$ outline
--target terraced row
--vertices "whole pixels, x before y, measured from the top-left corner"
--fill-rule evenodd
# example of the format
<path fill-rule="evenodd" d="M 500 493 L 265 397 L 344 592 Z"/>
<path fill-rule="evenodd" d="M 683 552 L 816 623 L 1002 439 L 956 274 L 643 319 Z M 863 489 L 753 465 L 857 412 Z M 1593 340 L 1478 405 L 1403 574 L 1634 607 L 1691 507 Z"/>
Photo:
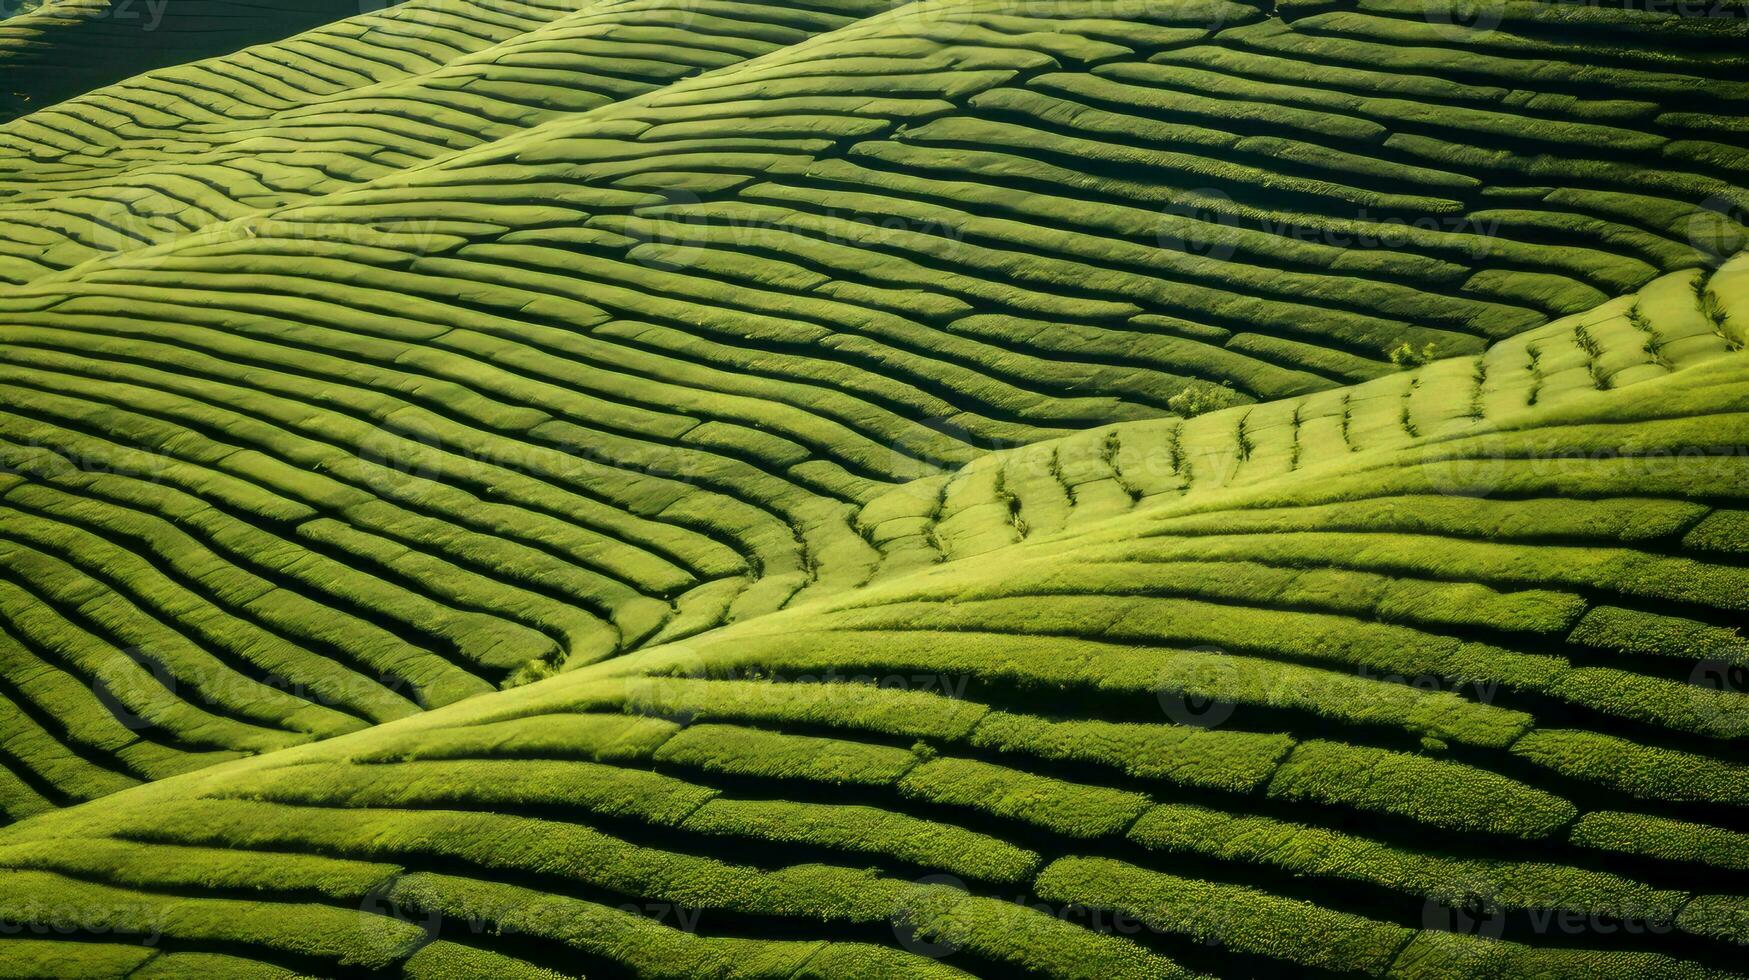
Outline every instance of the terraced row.
<path fill-rule="evenodd" d="M 407 111 L 352 119 L 355 98 L 476 111 L 494 125 L 415 153 L 297 184 L 294 205 L 207 187 L 195 203 L 222 223 L 0 289 L 1 676 L 25 737 L 1 758 L 21 786 L 12 817 L 240 753 L 271 751 L 697 633 L 1035 532 L 1053 532 L 1153 495 L 1248 481 L 1347 449 L 1390 448 L 1515 406 L 1674 368 L 1740 344 L 1734 274 L 1657 273 L 1714 261 L 1740 227 L 1726 218 L 1685 244 L 1677 227 L 1739 198 L 1728 123 L 1709 129 L 1664 104 L 1703 84 L 1729 117 L 1740 52 L 1631 11 L 1604 16 L 1662 39 L 1605 77 L 1578 74 L 1594 48 L 1545 41 L 1498 59 L 1509 32 L 1438 34 L 1466 52 L 1464 82 L 1434 74 L 1312 74 L 1288 104 L 1264 71 L 1370 58 L 1387 28 L 1423 29 L 1386 12 L 1284 19 L 1225 2 L 1152 8 L 1144 21 L 1120 20 L 1095 2 L 1045 9 L 947 2 L 850 21 L 861 8 L 412 6 L 366 15 L 265 48 L 138 78 L 6 127 L 40 149 L 21 172 L 73 202 L 86 181 L 180 179 L 332 137 L 326 126 L 399 140 Z M 1538 132 L 1485 165 L 1449 153 L 1438 191 L 1401 192 L 1429 141 L 1508 128 Z M 561 105 L 527 88 L 617 77 L 687 18 L 691 41 L 632 83 Z M 1470 219 L 1483 199 L 1512 200 L 1494 238 L 1389 223 L 1416 212 Z M 1638 305 L 1538 327 L 1549 317 L 1651 281 Z M 1403 241 L 1303 240 L 1302 221 L 1324 232 L 1403 228 Z M 1193 84 L 1214 85 L 1216 69 L 1167 69 L 1195 55 L 1220 69 L 1223 116 Z M 132 113 L 112 134 L 77 122 L 82 112 Z M 317 69 L 384 47 L 356 78 Z M 1293 163 L 1275 175 L 1241 161 L 1263 151 Z M 572 55 L 539 80 L 521 57 Z M 1406 374 L 1401 364 L 1476 351 Z"/>
<path fill-rule="evenodd" d="M 1501 63 L 1487 40 L 1427 24 L 1424 40 L 1479 56 L 1465 63 L 1495 84 L 1375 72 L 1338 77 L 1305 61 L 1367 61 L 1377 54 L 1365 23 L 1340 43 L 1324 35 L 1324 14 L 1278 21 L 1234 5 L 1187 4 L 1156 13 L 1153 30 L 1062 10 L 1055 19 L 989 7 L 923 4 L 868 19 L 766 58 L 726 68 L 381 183 L 463 201 L 514 180 L 663 190 L 670 203 L 597 218 L 583 243 L 739 286 L 743 292 L 809 292 L 899 318 L 890 329 L 943 334 L 960 363 L 1005 382 L 1107 390 L 1151 415 L 1187 384 L 1211 400 L 1223 381 L 1239 396 L 1271 398 L 1376 376 L 1405 341 L 1417 355 L 1470 353 L 1554 315 L 1578 313 L 1657 275 L 1732 254 L 1744 241 L 1740 142 L 1728 120 L 1742 93 L 1720 80 L 1741 57 L 1699 40 L 1680 62 L 1657 44 L 1619 57 L 1648 67 L 1585 77 L 1588 99 L 1570 95 L 1571 45 L 1549 44 L 1545 57 Z M 1704 128 L 1666 102 L 1703 86 L 1720 111 Z M 1505 148 L 1486 158 L 1457 149 L 1479 132 Z M 318 214 L 343 221 L 344 194 Z"/>
<path fill-rule="evenodd" d="M 516 184 L 539 199 L 575 181 L 667 195 L 667 205 L 593 217 L 598 234 L 560 239 L 573 250 L 607 249 L 759 291 L 822 293 L 911 332 L 941 333 L 960 364 L 1001 381 L 1106 390 L 1156 416 L 1187 383 L 1209 401 L 1223 381 L 1239 395 L 1271 398 L 1376 376 L 1404 341 L 1416 352 L 1469 353 L 1553 315 L 1577 313 L 1663 273 L 1733 253 L 1744 242 L 1741 127 L 1729 121 L 1743 94 L 1725 79 L 1742 55 L 1650 15 L 1621 11 L 1610 24 L 1567 31 L 1638 29 L 1660 40 L 1614 56 L 1642 66 L 1601 73 L 1570 60 L 1597 47 L 1552 42 L 1508 60 L 1492 54 L 1502 36 L 1372 14 L 1308 14 L 1290 5 L 1277 20 L 1236 4 L 1183 4 L 1153 12 L 1148 28 L 1103 18 L 1098 4 L 1043 13 L 940 3 L 909 6 L 778 52 L 510 138 L 436 167 L 380 182 L 445 196 L 385 209 L 382 197 L 267 216 L 274 221 L 348 220 L 369 200 L 374 221 L 415 222 L 434 250 L 526 229 L 513 210 L 478 210 L 476 221 L 444 221 Z M 1308 61 L 1379 64 L 1381 23 L 1400 34 L 1391 67 L 1439 68 L 1438 51 L 1465 55 L 1465 77 L 1312 68 Z M 1719 108 L 1705 123 L 1666 104 L 1702 87 Z M 1457 149 L 1478 132 L 1505 148 L 1486 158 Z M 497 46 L 471 56 L 482 66 L 505 61 Z"/>
<path fill-rule="evenodd" d="M 279 39 L 367 8 L 359 4 L 334 0 L 292 0 L 267 6 L 229 0 L 11 0 L 0 13 L 0 123 L 141 72 L 224 53 L 249 45 Z"/>
<path fill-rule="evenodd" d="M 1057 539 L 1025 542 L 362 732 L 164 780 L 0 830 L 6 917 L 40 927 L 34 942 L 0 946 L 13 964 L 140 970 L 139 975 L 540 973 L 671 976 L 1572 976 L 1723 977 L 1741 975 L 1749 846 L 1742 739 L 1749 722 L 1742 639 L 1749 387 L 1742 354 L 1728 354 L 1632 385 L 1573 394 L 1496 416 L 1490 429 L 1347 455 L 1239 488 L 1195 489 Z M 1492 497 L 1448 493 L 1444 474 L 1455 460 L 1500 473 Z"/>
<path fill-rule="evenodd" d="M 976 448 L 930 427 L 962 402 L 913 357 L 912 385 L 881 376 L 879 347 L 864 346 L 858 365 L 782 352 L 826 333 L 809 322 L 720 309 L 723 285 L 620 261 L 599 263 L 596 281 L 577 278 L 570 234 L 592 215 L 664 203 L 658 194 L 547 183 L 480 191 L 470 217 L 493 217 L 497 252 L 477 256 L 466 245 L 479 223 L 445 218 L 419 236 L 383 222 L 404 211 L 428 218 L 446 203 L 391 188 L 361 192 L 323 213 L 284 211 L 235 240 L 193 237 L 5 292 L 0 384 L 6 478 L 7 692 L 22 733 L 6 764 L 26 788 L 6 809 L 14 817 L 206 762 L 334 734 L 656 641 L 780 607 L 803 590 L 852 586 L 873 575 L 880 555 L 849 526 L 859 502 L 893 482 L 972 459 Z M 1103 418 L 1110 400 L 1032 401 L 1033 415 Z M 1059 432 L 1001 411 L 984 423 L 1019 441 Z M 158 83 L 152 75 L 122 88 L 136 95 Z M 730 345 L 696 331 L 700 323 L 726 332 Z"/>
<path fill-rule="evenodd" d="M 19 283 L 112 252 L 193 236 L 219 241 L 244 232 L 230 222 L 382 176 L 561 117 L 649 91 L 684 76 L 772 51 L 877 9 L 878 4 L 851 2 L 813 6 L 659 0 L 590 4 L 481 0 L 413 0 L 235 53 L 165 68 L 39 110 L 0 129 L 0 278 Z M 379 223 L 418 233 L 421 222 L 385 213 Z"/>
<path fill-rule="evenodd" d="M 857 529 L 883 552 L 887 571 L 971 556 L 1041 533 L 1070 531 L 1129 510 L 1157 496 L 1242 486 L 1349 455 L 1399 449 L 1422 437 L 1449 439 L 1494 433 L 1496 421 L 1535 406 L 1553 406 L 1594 391 L 1612 390 L 1663 376 L 1744 348 L 1749 320 L 1749 253 L 1712 270 L 1674 273 L 1658 278 L 1638 292 L 1496 343 L 1478 356 L 1449 358 L 1352 386 L 1251 406 L 1235 407 L 1194 416 L 1098 427 L 1080 434 L 982 457 L 953 472 L 914 480 L 882 493 L 857 512 Z M 1503 463 L 1480 467 L 1454 462 L 1443 473 L 1445 492 L 1486 496 L 1499 490 L 1507 475 Z"/>
<path fill-rule="evenodd" d="M 1749 592 L 1749 401 L 1745 235 L 1743 19 L 1537 2 L 1427 9 L 1418 0 L 1129 7 L 946 0 L 903 7 L 415 2 L 252 50 L 143 76 L 6 125 L 0 301 L 0 815 L 0 975 L 256 976 L 1737 977 L 1749 939 L 1749 651 L 1739 633 Z"/>
<path fill-rule="evenodd" d="M 709 537 L 636 516 L 653 512 L 639 494 L 670 502 L 691 491 L 669 479 L 625 483 L 618 511 L 598 502 L 606 470 L 560 452 L 506 444 L 377 391 L 418 389 L 334 360 L 337 376 L 355 381 L 350 401 L 328 380 L 320 400 L 366 417 L 309 417 L 309 403 L 278 397 L 270 373 L 250 372 L 247 388 L 224 380 L 222 361 L 202 380 L 196 353 L 224 340 L 217 330 L 136 323 L 102 349 L 49 314 L 6 328 L 7 478 L 0 543 L 10 558 L 0 589 L 7 602 L 8 695 L 33 746 L 9 751 L 19 776 L 36 789 L 8 808 L 13 817 L 218 759 L 351 730 L 542 673 L 715 625 L 728 609 L 744 619 L 793 594 L 800 566 L 739 597 L 743 557 Z M 878 547 L 886 573 L 989 550 L 1035 533 L 1077 528 L 1153 497 L 1265 478 L 1359 450 L 1392 451 L 1416 437 L 1491 430 L 1494 418 L 1538 399 L 1544 405 L 1702 362 L 1735 346 L 1728 329 L 1749 298 L 1740 260 L 1715 275 L 1676 274 L 1623 301 L 1497 345 L 1482 359 L 1456 359 L 1339 392 L 1166 423 L 1137 422 L 979 459 L 953 475 L 902 483 L 859 509 L 839 501 L 868 544 L 853 540 L 847 523 L 818 552 L 833 560 L 857 547 L 862 562 L 847 573 L 834 561 L 823 566 L 841 586 L 871 576 Z M 740 542 L 795 544 L 771 515 L 735 536 L 718 508 L 705 528 Z M 1505 471 L 1449 465 L 1447 490 L 1488 492 Z M 322 375 L 311 345 L 284 352 L 285 384 Z M 744 492 L 773 478 L 745 466 L 720 480 Z M 490 420 L 480 394 L 436 402 Z M 790 487 L 788 521 L 811 506 Z M 94 367 L 93 354 L 119 355 L 115 367 Z M 768 573 L 783 558 L 753 552 Z M 571 417 L 599 419 L 602 412 L 577 407 Z"/>

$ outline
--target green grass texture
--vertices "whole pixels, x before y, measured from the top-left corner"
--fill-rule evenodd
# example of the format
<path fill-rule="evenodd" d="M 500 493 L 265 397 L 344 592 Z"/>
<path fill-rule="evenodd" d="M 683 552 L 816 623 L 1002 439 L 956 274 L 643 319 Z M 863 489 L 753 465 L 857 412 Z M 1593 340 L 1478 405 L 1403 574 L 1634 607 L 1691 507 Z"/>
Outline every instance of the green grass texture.
<path fill-rule="evenodd" d="M 1749 7 L 1598 0 L 411 0 L 390 6 L 306 0 L 44 0 L 0 10 L 0 978 L 1122 978 L 1708 980 L 1749 976 L 1749 299 Z"/>

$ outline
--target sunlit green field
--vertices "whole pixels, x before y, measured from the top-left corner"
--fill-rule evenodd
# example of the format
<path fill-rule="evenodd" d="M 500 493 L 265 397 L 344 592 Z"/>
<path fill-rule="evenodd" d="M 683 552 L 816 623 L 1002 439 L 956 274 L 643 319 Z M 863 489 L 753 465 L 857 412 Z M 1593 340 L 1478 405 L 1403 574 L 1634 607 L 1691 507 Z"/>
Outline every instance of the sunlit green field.
<path fill-rule="evenodd" d="M 1749 978 L 1749 485 L 1749 9 L 1736 0 L 413 0 L 0 0 L 0 978 L 1083 977 L 1087 978 Z"/>

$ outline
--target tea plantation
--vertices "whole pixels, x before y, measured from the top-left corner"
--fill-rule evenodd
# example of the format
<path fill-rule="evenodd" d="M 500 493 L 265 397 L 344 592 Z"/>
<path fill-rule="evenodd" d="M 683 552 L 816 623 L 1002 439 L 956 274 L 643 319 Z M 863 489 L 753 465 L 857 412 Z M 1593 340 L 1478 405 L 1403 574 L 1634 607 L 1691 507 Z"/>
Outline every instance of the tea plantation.
<path fill-rule="evenodd" d="M 1749 978 L 1749 472 L 1749 7 L 1614 0 L 408 0 L 404 3 L 48 0 L 0 20 L 0 977 L 465 977 Z"/>

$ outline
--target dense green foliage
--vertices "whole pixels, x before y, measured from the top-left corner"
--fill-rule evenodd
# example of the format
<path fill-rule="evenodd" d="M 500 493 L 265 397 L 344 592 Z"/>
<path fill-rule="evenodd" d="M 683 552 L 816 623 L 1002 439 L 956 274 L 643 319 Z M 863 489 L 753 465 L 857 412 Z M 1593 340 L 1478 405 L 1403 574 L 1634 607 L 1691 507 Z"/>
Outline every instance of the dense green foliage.
<path fill-rule="evenodd" d="M 413 0 L 387 8 L 170 0 L 141 44 L 114 0 L 52 0 L 0 22 L 0 977 L 1364 977 L 1711 978 L 1749 975 L 1749 640 L 1749 15 L 1731 0 L 1703 13 L 1543 0 L 1162 0 L 796 0 Z"/>

